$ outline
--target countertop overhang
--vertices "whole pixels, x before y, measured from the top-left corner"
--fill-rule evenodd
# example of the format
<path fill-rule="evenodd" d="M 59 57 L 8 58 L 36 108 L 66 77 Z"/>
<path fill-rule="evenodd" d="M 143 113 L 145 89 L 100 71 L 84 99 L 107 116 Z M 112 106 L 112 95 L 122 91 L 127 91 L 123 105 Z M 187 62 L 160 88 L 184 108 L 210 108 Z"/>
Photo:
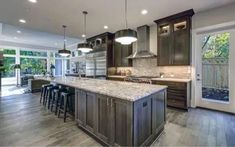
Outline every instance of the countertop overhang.
<path fill-rule="evenodd" d="M 85 78 L 71 77 L 39 77 L 36 79 L 40 79 L 64 85 L 71 87 L 77 88 L 83 90 L 113 97 L 118 98 L 129 101 L 136 101 L 140 99 L 150 95 L 158 92 L 167 88 L 167 86 L 155 85 L 138 83 L 124 82 L 106 80 L 96 79 Z"/>

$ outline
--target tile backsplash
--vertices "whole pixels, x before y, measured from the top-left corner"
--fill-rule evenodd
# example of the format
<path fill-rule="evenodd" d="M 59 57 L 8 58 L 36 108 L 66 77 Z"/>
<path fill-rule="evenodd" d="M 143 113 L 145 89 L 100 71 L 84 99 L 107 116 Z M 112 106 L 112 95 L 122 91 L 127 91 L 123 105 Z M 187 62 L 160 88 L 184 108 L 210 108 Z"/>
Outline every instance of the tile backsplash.
<path fill-rule="evenodd" d="M 164 77 L 168 77 L 183 78 L 190 78 L 191 76 L 191 67 L 189 66 L 157 66 L 157 58 L 145 58 L 141 59 L 134 59 L 133 62 L 133 67 L 123 67 L 113 68 L 109 68 L 109 74 L 113 74 L 112 75 L 119 73 L 118 74 L 122 73 L 126 71 L 130 71 L 132 76 L 159 76 L 161 72 L 162 73 L 164 74 Z"/>
<path fill-rule="evenodd" d="M 189 66 L 157 66 L 157 58 L 147 58 L 145 59 L 139 59 L 133 60 L 133 64 L 132 75 L 143 76 L 141 75 L 150 76 L 159 76 L 161 72 L 162 73 L 164 74 L 164 77 L 168 77 L 185 78 L 190 78 L 191 76 L 191 67 Z"/>

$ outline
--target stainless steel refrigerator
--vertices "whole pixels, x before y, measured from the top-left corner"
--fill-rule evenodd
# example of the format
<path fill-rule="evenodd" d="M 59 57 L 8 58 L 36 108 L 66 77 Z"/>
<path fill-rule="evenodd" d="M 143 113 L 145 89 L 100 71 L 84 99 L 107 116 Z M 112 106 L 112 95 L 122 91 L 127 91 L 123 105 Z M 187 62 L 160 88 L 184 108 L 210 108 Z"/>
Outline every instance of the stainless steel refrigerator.
<path fill-rule="evenodd" d="M 86 56 L 86 77 L 95 78 L 99 78 L 104 79 L 106 78 L 107 64 L 107 55 L 106 51 L 100 51 L 98 52 L 88 53 Z"/>

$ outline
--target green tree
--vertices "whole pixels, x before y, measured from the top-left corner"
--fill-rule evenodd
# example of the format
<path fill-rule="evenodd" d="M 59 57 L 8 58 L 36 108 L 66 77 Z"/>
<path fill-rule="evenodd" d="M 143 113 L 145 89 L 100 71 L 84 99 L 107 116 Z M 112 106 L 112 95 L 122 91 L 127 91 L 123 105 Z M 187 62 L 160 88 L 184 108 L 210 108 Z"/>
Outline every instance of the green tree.
<path fill-rule="evenodd" d="M 224 58 L 228 59 L 229 57 L 229 44 L 230 34 L 228 33 L 221 33 L 223 34 L 219 34 L 211 36 L 210 37 L 206 43 L 206 44 L 203 50 L 203 58 Z"/>

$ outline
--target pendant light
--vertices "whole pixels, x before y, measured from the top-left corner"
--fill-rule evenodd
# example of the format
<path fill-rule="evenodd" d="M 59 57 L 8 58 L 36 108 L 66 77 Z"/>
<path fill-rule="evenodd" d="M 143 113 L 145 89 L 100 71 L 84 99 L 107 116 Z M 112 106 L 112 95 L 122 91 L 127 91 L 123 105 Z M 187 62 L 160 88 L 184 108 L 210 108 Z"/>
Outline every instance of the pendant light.
<path fill-rule="evenodd" d="M 83 13 L 84 17 L 84 42 L 83 43 L 79 43 L 77 47 L 78 49 L 79 50 L 85 53 L 89 52 L 93 50 L 92 47 L 93 46 L 89 43 L 87 43 L 86 36 L 86 15 L 89 13 L 86 11 L 81 12 Z"/>
<path fill-rule="evenodd" d="M 67 26 L 63 25 L 64 31 L 64 48 L 58 51 L 59 55 L 60 55 L 64 57 L 66 57 L 70 55 L 71 53 L 71 51 L 66 49 L 66 40 L 65 35 L 66 27 Z"/>
<path fill-rule="evenodd" d="M 127 15 L 127 0 L 125 0 L 125 27 L 127 28 L 116 32 L 115 35 L 115 41 L 121 43 L 123 45 L 128 45 L 136 41 L 137 41 L 137 32 L 133 30 L 128 28 Z"/>

